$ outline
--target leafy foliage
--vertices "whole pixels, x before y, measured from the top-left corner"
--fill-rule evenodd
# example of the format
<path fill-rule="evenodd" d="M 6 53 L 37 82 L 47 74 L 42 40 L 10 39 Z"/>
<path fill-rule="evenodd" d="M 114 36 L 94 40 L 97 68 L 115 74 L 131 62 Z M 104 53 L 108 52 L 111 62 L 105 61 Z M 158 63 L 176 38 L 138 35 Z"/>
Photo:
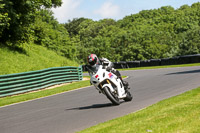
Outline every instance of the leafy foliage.
<path fill-rule="evenodd" d="M 141 60 L 172 57 L 179 55 L 192 54 L 196 54 L 200 53 L 200 3 L 195 3 L 191 6 L 185 5 L 181 6 L 178 10 L 170 6 L 167 6 L 152 10 L 144 10 L 136 14 L 126 16 L 121 20 L 106 19 L 95 21 L 85 18 L 75 18 L 64 24 L 60 24 L 53 16 L 53 12 L 48 8 L 59 6 L 62 4 L 61 0 L 20 0 L 16 1 L 10 0 L 0 0 L 0 7 L 1 11 L 0 18 L 0 35 L 1 43 L 9 45 L 13 47 L 32 41 L 37 44 L 44 46 L 67 58 L 77 61 L 81 64 L 86 62 L 86 58 L 90 53 L 94 53 L 101 57 L 106 57 L 112 61 L 126 61 Z"/>
<path fill-rule="evenodd" d="M 1 39 L 3 43 L 7 43 L 9 45 L 16 45 L 18 46 L 25 42 L 27 42 L 31 40 L 32 32 L 30 28 L 31 24 L 33 24 L 35 19 L 35 13 L 36 13 L 38 9 L 39 11 L 43 5 L 46 8 L 54 7 L 62 5 L 61 4 L 61 0 L 14 0 L 0 0 L 1 4 L 0 8 L 1 8 L 0 14 L 1 14 L 0 19 L 3 23 L 1 24 L 2 26 L 0 33 L 0 39 Z"/>
<path fill-rule="evenodd" d="M 179 55 L 192 54 L 196 54 L 200 53 L 200 42 L 199 44 L 200 30 L 199 32 L 200 24 L 199 22 L 200 18 L 200 3 L 195 3 L 191 6 L 185 5 L 176 10 L 170 6 L 162 7 L 158 9 L 141 11 L 140 13 L 124 17 L 122 20 L 116 21 L 110 19 L 106 19 L 98 21 L 86 20 L 80 23 L 77 27 L 79 27 L 79 35 L 80 39 L 78 41 L 81 45 L 80 55 L 78 55 L 80 59 L 84 59 L 89 53 L 95 53 L 101 57 L 106 57 L 113 61 L 121 61 L 142 60 L 156 58 L 162 58 L 171 57 Z M 69 26 L 69 23 L 65 24 Z M 75 36 L 71 36 L 72 38 Z"/>
<path fill-rule="evenodd" d="M 2 3 L 2 0 L 0 0 L 1 4 L 0 2 L 0 14 L 1 12 L 0 17 L 0 38 L 1 38 L 3 30 L 9 27 L 9 22 L 8 24 L 9 18 L 8 17 L 8 13 L 3 12 L 3 10 L 5 6 L 6 5 Z"/>

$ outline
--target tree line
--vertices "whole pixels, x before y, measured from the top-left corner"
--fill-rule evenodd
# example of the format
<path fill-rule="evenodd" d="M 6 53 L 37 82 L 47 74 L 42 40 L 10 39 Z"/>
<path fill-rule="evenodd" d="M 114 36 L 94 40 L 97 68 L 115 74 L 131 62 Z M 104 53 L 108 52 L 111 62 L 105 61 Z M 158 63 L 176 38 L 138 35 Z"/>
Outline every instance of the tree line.
<path fill-rule="evenodd" d="M 94 53 L 101 57 L 105 57 L 115 62 L 120 61 L 127 61 L 140 60 L 164 58 L 192 54 L 196 54 L 200 53 L 200 3 L 195 3 L 190 6 L 184 5 L 177 9 L 170 6 L 165 6 L 158 9 L 148 10 L 144 10 L 138 13 L 127 16 L 120 20 L 106 19 L 96 21 L 86 18 L 75 18 L 61 25 L 53 16 L 51 8 L 61 6 L 62 2 L 61 0 L 16 0 L 18 1 L 10 0 L 0 0 L 0 42 L 2 46 L 7 46 L 16 49 L 22 49 L 30 44 L 30 42 L 34 42 L 35 44 L 44 46 L 67 58 L 74 60 L 82 64 L 86 62 L 86 58 L 90 53 Z"/>

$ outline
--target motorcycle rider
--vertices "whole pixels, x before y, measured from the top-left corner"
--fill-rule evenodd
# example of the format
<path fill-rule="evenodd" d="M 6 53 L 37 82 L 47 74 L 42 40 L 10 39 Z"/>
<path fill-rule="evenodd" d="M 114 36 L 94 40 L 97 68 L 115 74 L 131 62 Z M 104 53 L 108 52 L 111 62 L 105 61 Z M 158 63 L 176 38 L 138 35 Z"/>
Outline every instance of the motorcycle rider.
<path fill-rule="evenodd" d="M 125 88 L 125 90 L 129 89 L 128 84 L 128 82 L 124 81 L 123 80 L 119 71 L 115 69 L 114 68 L 114 64 L 106 58 L 99 58 L 94 54 L 90 54 L 87 59 L 89 66 L 88 64 L 87 69 L 91 70 L 95 70 L 98 64 L 99 65 L 104 65 L 102 66 L 106 67 L 107 72 L 108 71 L 111 71 L 113 73 L 119 78 L 120 78 Z"/>

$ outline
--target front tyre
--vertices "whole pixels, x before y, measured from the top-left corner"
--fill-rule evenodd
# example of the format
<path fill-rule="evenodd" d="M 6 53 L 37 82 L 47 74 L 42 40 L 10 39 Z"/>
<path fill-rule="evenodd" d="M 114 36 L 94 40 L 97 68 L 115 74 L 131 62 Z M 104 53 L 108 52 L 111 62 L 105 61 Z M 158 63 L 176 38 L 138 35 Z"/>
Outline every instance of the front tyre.
<path fill-rule="evenodd" d="M 111 93 L 109 87 L 107 87 L 107 86 L 103 88 L 106 95 L 109 100 L 115 105 L 119 105 L 120 104 L 120 100 L 119 99 L 115 94 Z"/>
<path fill-rule="evenodd" d="M 127 95 L 124 99 L 124 101 L 131 101 L 132 100 L 132 96 L 130 92 L 128 91 L 127 90 Z"/>

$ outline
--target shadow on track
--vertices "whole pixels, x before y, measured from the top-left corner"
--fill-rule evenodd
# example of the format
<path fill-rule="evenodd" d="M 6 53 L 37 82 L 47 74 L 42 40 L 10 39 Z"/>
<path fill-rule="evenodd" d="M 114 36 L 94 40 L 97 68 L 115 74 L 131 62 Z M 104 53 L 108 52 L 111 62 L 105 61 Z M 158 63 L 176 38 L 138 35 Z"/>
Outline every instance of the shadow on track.
<path fill-rule="evenodd" d="M 187 74 L 200 73 L 200 70 L 192 70 L 188 71 L 185 71 L 172 73 L 167 74 L 165 75 L 169 75 L 182 74 Z"/>
<path fill-rule="evenodd" d="M 88 106 L 80 107 L 68 109 L 66 109 L 66 111 L 73 110 L 80 110 L 93 109 L 100 108 L 111 107 L 116 106 L 111 103 L 107 103 L 105 104 L 96 104 Z"/>

